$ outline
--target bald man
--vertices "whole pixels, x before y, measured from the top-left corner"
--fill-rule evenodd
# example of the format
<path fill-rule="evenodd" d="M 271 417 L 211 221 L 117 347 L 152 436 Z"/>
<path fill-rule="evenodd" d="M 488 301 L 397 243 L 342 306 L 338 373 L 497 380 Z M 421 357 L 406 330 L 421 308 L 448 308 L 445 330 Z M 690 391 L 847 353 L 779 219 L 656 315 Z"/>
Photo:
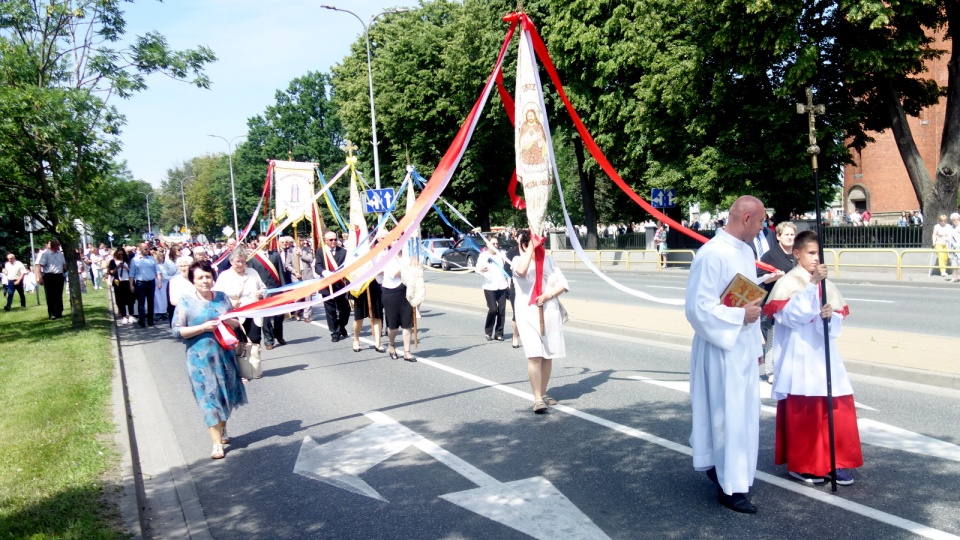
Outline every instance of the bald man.
<path fill-rule="evenodd" d="M 717 486 L 718 502 L 737 512 L 755 514 L 756 508 L 746 496 L 755 476 L 758 451 L 760 405 L 758 383 L 758 360 L 762 355 L 759 319 L 761 310 L 758 300 L 739 308 L 725 306 L 721 301 L 721 294 L 738 273 L 757 282 L 757 275 L 751 243 L 764 226 L 766 215 L 762 201 L 750 196 L 742 196 L 731 207 L 727 224 L 699 250 L 692 264 L 687 284 L 685 310 L 687 319 L 695 330 L 691 353 L 690 381 L 693 427 L 690 441 L 693 451 L 694 470 L 703 471 Z"/>

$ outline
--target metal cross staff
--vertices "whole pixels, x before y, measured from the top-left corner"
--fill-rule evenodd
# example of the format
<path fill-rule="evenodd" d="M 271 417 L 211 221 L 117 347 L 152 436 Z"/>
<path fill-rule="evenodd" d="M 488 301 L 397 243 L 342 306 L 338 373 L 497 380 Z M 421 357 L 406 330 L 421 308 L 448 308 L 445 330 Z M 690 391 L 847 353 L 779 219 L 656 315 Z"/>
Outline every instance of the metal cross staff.
<path fill-rule="evenodd" d="M 823 242 L 820 196 L 818 176 L 818 162 L 817 157 L 820 151 L 816 138 L 815 115 L 825 115 L 825 105 L 813 105 L 813 96 L 811 88 L 806 87 L 806 104 L 797 103 L 797 114 L 807 114 L 809 125 L 809 145 L 807 152 L 811 157 L 811 162 L 813 173 L 815 201 L 816 229 L 819 241 L 819 263 L 824 264 Z M 831 480 L 832 491 L 837 492 L 836 471 L 836 457 L 832 386 L 832 377 L 829 338 L 829 319 L 821 319 L 823 324 L 826 377 L 829 443 L 830 450 Z M 821 280 L 820 285 L 820 293 L 821 307 L 827 303 L 827 295 L 826 280 Z"/>

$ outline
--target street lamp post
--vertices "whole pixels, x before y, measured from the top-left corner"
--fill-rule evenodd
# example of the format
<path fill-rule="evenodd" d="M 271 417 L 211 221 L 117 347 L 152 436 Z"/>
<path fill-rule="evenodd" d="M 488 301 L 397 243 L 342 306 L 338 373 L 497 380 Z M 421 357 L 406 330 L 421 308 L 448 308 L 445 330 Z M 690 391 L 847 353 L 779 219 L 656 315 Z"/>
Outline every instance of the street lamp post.
<path fill-rule="evenodd" d="M 366 44 L 366 49 L 368 73 L 368 80 L 371 114 L 372 138 L 375 175 L 375 183 L 376 189 L 381 189 L 380 180 L 377 132 L 375 116 L 374 93 L 372 75 L 371 50 L 369 36 L 369 25 L 362 20 L 357 14 L 351 11 L 330 5 L 321 5 L 320 8 L 348 13 L 354 16 L 363 26 Z M 386 14 L 407 12 L 407 9 L 400 8 L 385 11 L 371 17 L 369 24 L 372 24 L 376 18 Z"/>
<path fill-rule="evenodd" d="M 152 231 L 152 227 L 151 223 L 150 214 L 149 198 L 152 193 L 148 192 L 137 192 L 145 196 L 146 200 L 147 217 L 148 223 L 148 240 Z"/>
<path fill-rule="evenodd" d="M 184 186 L 184 182 L 195 177 L 191 175 L 187 177 L 177 179 L 180 184 L 183 209 L 184 229 L 185 234 L 188 227 L 187 226 L 187 219 L 185 201 Z"/>
<path fill-rule="evenodd" d="M 244 135 L 236 136 L 228 141 L 225 137 L 210 134 L 209 137 L 215 137 L 224 140 L 228 147 L 228 158 L 230 174 L 231 190 L 233 209 L 234 227 L 235 235 L 239 238 L 240 231 L 238 225 L 236 201 L 234 182 L 234 175 L 232 165 L 232 154 L 235 148 L 232 142 L 239 138 L 244 138 Z"/>

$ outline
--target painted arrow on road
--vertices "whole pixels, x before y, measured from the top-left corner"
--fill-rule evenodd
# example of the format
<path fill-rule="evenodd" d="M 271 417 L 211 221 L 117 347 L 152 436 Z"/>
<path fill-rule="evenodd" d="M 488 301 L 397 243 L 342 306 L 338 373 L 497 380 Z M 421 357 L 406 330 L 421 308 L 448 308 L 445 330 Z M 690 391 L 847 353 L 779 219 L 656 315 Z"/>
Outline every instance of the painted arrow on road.
<path fill-rule="evenodd" d="M 387 502 L 382 495 L 357 476 L 411 446 L 418 448 L 480 487 L 475 489 L 442 495 L 441 498 L 475 513 L 536 538 L 545 540 L 564 539 L 606 539 L 610 538 L 545 478 L 535 477 L 503 483 L 380 412 L 363 413 L 375 423 L 324 445 L 316 443 L 311 437 L 305 437 L 294 469 L 295 473 L 365 496 Z"/>
<path fill-rule="evenodd" d="M 858 426 L 862 443 L 877 446 L 960 462 L 960 446 L 936 439 L 870 419 L 858 418 Z M 689 393 L 689 381 L 663 381 L 641 376 L 630 376 L 629 378 L 678 391 Z M 775 415 L 776 407 L 761 405 L 761 411 Z M 867 409 L 876 410 L 869 407 L 862 406 Z"/>

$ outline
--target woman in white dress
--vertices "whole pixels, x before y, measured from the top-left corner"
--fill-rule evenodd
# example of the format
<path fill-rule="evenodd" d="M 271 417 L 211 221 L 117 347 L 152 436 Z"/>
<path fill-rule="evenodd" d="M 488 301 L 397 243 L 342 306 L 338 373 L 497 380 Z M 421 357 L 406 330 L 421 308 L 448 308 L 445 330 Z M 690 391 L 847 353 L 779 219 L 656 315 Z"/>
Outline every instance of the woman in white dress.
<path fill-rule="evenodd" d="M 536 251 L 531 244 L 531 236 L 529 230 L 523 230 L 518 236 L 520 254 L 510 263 L 513 269 L 516 294 L 515 302 L 517 325 L 525 355 L 528 359 L 528 375 L 534 396 L 533 412 L 545 413 L 550 405 L 554 405 L 558 402 L 546 394 L 552 369 L 552 360 L 566 356 L 564 336 L 562 329 L 562 316 L 558 296 L 569 290 L 567 281 L 553 259 L 545 253 L 543 258 L 542 293 L 531 302 L 531 296 L 535 286 L 537 271 Z M 542 307 L 544 334 L 540 333 L 540 307 Z"/>

